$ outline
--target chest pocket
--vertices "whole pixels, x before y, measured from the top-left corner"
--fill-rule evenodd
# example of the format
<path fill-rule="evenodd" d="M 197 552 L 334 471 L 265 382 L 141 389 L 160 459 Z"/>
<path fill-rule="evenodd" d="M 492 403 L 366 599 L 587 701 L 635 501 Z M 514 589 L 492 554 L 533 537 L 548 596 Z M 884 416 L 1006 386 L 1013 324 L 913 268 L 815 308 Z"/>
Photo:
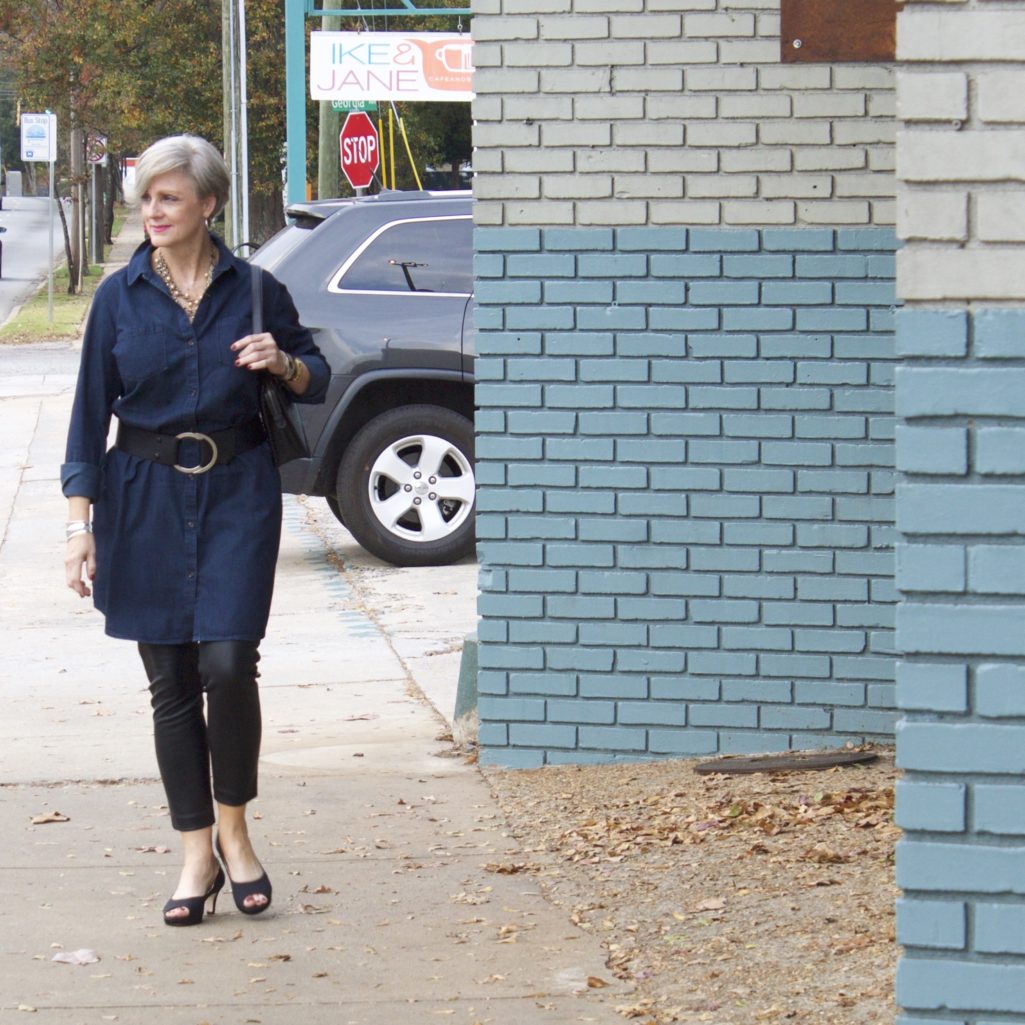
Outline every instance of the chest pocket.
<path fill-rule="evenodd" d="M 167 370 L 169 363 L 169 346 L 171 341 L 165 328 L 155 326 L 145 330 L 119 331 L 116 343 L 113 348 L 113 353 L 122 381 L 127 388 L 132 388 L 153 376 Z"/>
<path fill-rule="evenodd" d="M 242 316 L 221 316 L 206 327 L 200 340 L 200 354 L 202 359 L 216 365 L 234 367 L 237 354 L 230 348 L 234 342 L 251 333 L 251 316 L 247 313 Z"/>

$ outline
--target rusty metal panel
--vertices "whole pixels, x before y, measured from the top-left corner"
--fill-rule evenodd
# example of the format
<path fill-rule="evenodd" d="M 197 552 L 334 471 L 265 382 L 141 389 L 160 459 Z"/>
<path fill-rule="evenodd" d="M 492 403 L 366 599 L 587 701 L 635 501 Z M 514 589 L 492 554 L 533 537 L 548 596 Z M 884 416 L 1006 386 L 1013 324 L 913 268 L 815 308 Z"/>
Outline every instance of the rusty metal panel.
<path fill-rule="evenodd" d="M 781 0 L 781 61 L 785 63 L 834 62 L 893 62 L 896 54 L 896 13 L 903 5 L 892 0 Z"/>

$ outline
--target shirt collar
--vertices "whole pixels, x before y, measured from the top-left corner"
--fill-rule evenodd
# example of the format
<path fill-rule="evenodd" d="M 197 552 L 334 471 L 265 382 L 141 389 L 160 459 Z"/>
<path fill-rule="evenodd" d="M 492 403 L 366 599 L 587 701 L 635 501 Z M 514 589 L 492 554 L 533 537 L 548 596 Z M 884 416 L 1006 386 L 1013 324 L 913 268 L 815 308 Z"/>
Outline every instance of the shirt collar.
<path fill-rule="evenodd" d="M 138 246 L 130 258 L 127 269 L 129 286 L 133 284 L 141 277 L 150 280 L 155 276 L 151 265 L 150 258 L 153 248 L 148 238 Z M 223 273 L 233 269 L 237 271 L 241 267 L 246 266 L 246 262 L 233 254 L 217 234 L 211 233 L 210 238 L 218 252 L 218 259 L 214 269 L 213 278 L 217 278 Z"/>

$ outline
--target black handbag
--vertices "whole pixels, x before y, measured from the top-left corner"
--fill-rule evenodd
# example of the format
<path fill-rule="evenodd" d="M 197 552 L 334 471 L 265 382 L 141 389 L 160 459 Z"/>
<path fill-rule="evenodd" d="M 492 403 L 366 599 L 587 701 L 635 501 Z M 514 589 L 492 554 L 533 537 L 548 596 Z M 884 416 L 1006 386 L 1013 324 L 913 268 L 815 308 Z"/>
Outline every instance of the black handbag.
<path fill-rule="evenodd" d="M 268 372 L 260 374 L 260 413 L 270 445 L 275 465 L 279 466 L 299 458 L 309 458 L 310 452 L 304 426 L 289 391 L 278 378 Z M 259 267 L 251 266 L 252 288 L 252 334 L 263 332 L 263 310 L 262 273 Z"/>

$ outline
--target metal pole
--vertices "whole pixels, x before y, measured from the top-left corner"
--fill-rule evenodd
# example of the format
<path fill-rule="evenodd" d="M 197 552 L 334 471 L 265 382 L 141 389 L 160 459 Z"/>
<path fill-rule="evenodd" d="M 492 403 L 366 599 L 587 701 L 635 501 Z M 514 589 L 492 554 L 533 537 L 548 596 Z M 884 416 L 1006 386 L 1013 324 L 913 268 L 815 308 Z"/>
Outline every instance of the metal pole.
<path fill-rule="evenodd" d="M 50 200 L 49 229 L 49 258 L 48 281 L 48 325 L 52 327 L 53 323 L 53 295 L 54 275 L 53 271 L 54 261 L 54 213 L 56 200 L 54 175 L 55 161 L 51 160 L 49 164 L 49 196 Z"/>
<path fill-rule="evenodd" d="M 286 36 L 286 137 L 287 183 L 286 203 L 304 202 L 306 196 L 306 96 L 307 86 L 305 70 L 305 24 L 306 6 L 303 0 L 285 0 Z"/>
<path fill-rule="evenodd" d="M 247 37 L 245 13 L 245 0 L 238 0 L 238 35 L 239 87 L 240 100 L 239 106 L 240 131 L 238 160 L 240 171 L 240 212 L 241 234 L 239 242 L 247 242 L 251 240 L 249 196 L 247 84 Z"/>
<path fill-rule="evenodd" d="M 318 167 L 318 198 L 324 199 L 338 196 L 340 192 L 339 115 L 333 108 L 331 101 L 319 101 L 319 112 Z M 325 17 L 322 21 L 322 30 L 327 31 L 339 30 L 341 26 L 341 19 L 337 17 Z"/>

